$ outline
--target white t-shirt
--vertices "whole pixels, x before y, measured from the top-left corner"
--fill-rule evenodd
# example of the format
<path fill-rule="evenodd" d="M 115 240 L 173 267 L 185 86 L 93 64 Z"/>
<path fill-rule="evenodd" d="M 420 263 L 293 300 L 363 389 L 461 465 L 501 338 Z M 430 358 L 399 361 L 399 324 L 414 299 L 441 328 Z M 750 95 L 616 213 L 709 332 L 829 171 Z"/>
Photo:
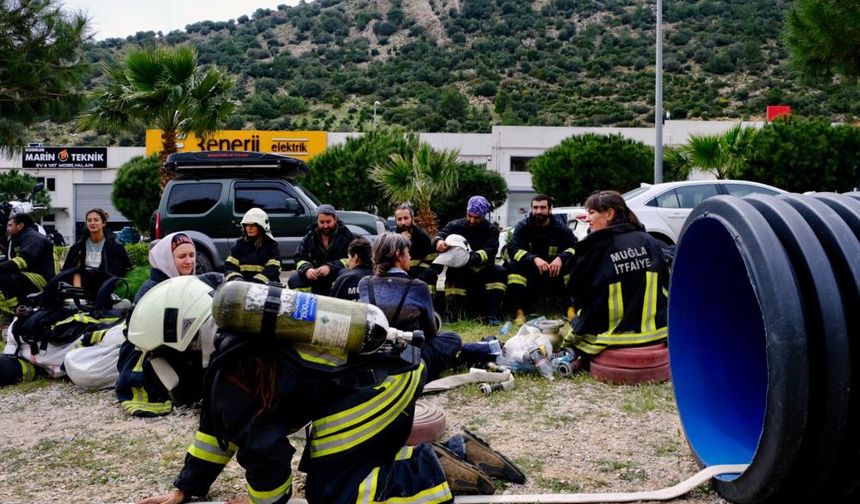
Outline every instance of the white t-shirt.
<path fill-rule="evenodd" d="M 99 243 L 93 243 L 91 239 L 86 240 L 86 246 L 85 267 L 97 269 L 100 266 L 102 258 L 102 253 L 106 239 L 102 239 Z"/>

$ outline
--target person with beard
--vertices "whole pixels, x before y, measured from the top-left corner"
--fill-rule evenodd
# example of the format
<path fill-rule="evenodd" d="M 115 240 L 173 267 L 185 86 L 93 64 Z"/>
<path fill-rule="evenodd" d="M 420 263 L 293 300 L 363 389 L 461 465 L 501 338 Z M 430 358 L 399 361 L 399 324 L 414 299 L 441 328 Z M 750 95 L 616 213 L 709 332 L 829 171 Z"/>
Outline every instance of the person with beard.
<path fill-rule="evenodd" d="M 486 218 L 491 206 L 485 197 L 476 194 L 467 201 L 466 217 L 449 222 L 431 242 L 437 253 L 444 253 L 449 247 L 444 238 L 454 234 L 463 236 L 467 241 L 471 249 L 469 260 L 465 266 L 458 268 L 449 268 L 446 274 L 445 297 L 445 311 L 449 319 L 458 320 L 468 311 L 494 324 L 498 322 L 502 303 L 506 291 L 505 270 L 494 263 L 499 246 L 499 228 Z M 439 265 L 434 265 L 434 271 L 441 272 Z M 472 300 L 471 306 L 466 302 Z"/>
<path fill-rule="evenodd" d="M 430 266 L 437 255 L 434 249 L 428 234 L 414 222 L 414 211 L 410 204 L 404 203 L 399 205 L 395 211 L 396 231 L 409 240 L 411 244 L 410 251 L 412 258 L 410 262 L 408 273 L 411 278 L 420 278 L 431 286 L 431 293 L 435 287 L 435 277 L 430 270 Z"/>
<path fill-rule="evenodd" d="M 509 301 L 515 310 L 515 323 L 521 325 L 525 322 L 526 299 L 537 299 L 541 293 L 554 297 L 565 298 L 565 287 L 573 264 L 574 248 L 577 240 L 563 218 L 552 214 L 552 200 L 548 195 L 538 194 L 531 201 L 531 213 L 515 226 L 508 246 L 507 281 Z M 573 310 L 570 306 L 568 316 L 573 319 Z"/>
<path fill-rule="evenodd" d="M 333 205 L 323 204 L 318 207 L 316 221 L 302 240 L 294 257 L 296 261 L 296 273 L 290 276 L 287 284 L 290 289 L 313 293 L 320 295 L 329 295 L 334 280 L 342 269 L 348 266 L 348 246 L 356 238 L 341 220 L 337 217 L 337 213 Z"/>
<path fill-rule="evenodd" d="M 585 359 L 584 364 L 588 366 L 588 359 L 608 347 L 622 347 L 650 345 L 665 341 L 667 337 L 667 296 L 669 275 L 661 247 L 647 232 L 617 191 L 598 191 L 589 196 L 585 205 L 591 233 L 577 244 L 568 290 L 578 311 L 572 322 L 572 335 L 566 337 L 563 346 L 574 347 Z"/>

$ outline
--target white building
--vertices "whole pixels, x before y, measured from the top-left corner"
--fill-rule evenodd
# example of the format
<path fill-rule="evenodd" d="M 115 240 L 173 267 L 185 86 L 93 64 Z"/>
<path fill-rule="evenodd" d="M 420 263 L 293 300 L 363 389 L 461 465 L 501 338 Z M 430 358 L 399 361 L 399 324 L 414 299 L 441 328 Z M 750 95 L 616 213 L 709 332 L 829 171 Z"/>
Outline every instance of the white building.
<path fill-rule="evenodd" d="M 556 127 L 494 126 L 490 134 L 459 133 L 422 133 L 420 138 L 435 147 L 458 150 L 460 159 L 486 165 L 490 169 L 501 174 L 509 185 L 508 201 L 493 213 L 492 218 L 503 226 L 513 224 L 529 211 L 530 199 L 535 193 L 531 183 L 531 175 L 526 169 L 527 162 L 568 137 L 589 132 L 601 134 L 617 133 L 653 146 L 656 140 L 653 128 Z M 110 196 L 118 168 L 134 157 L 145 155 L 145 147 L 107 147 L 105 167 L 72 167 L 73 163 L 53 163 L 51 167 L 25 168 L 21 155 L 0 158 L 0 171 L 18 169 L 43 181 L 50 195 L 55 214 L 43 220 L 43 224 L 55 227 L 69 243 L 76 238 L 76 227 L 82 228 L 86 211 L 92 208 L 103 208 L 109 212 L 111 222 L 118 227 L 129 222 L 112 206 Z M 718 134 L 731 128 L 737 122 L 727 121 L 667 121 L 664 127 L 664 145 L 684 144 L 691 134 Z M 337 145 L 353 134 L 345 133 L 327 133 L 327 146 Z M 744 123 L 750 126 L 760 126 L 762 123 Z M 31 159 L 26 165 L 34 166 Z"/>

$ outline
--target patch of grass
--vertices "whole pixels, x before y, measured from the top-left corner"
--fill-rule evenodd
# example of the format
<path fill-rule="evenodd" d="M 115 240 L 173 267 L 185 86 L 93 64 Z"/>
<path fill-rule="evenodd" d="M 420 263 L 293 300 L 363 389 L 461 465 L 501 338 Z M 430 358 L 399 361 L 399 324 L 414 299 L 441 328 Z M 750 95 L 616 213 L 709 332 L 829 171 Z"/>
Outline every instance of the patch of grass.
<path fill-rule="evenodd" d="M 662 457 L 672 455 L 676 453 L 680 449 L 680 444 L 678 440 L 674 439 L 662 439 L 657 442 L 657 445 L 655 451 L 656 455 Z"/>
<path fill-rule="evenodd" d="M 599 471 L 607 473 L 615 473 L 622 481 L 643 481 L 648 479 L 648 475 L 643 469 L 639 468 L 631 462 L 612 459 L 602 459 L 598 461 Z"/>
<path fill-rule="evenodd" d="M 625 413 L 633 415 L 644 414 L 653 411 L 673 411 L 675 407 L 673 391 L 671 384 L 667 383 L 661 384 L 643 384 L 632 386 L 628 386 L 623 389 L 624 395 L 622 402 L 621 409 Z"/>
<path fill-rule="evenodd" d="M 629 462 L 612 459 L 600 459 L 597 463 L 600 471 L 606 473 L 613 472 L 617 472 L 628 469 L 632 464 Z"/>
<path fill-rule="evenodd" d="M 35 380 L 27 382 L 23 382 L 13 385 L 1 388 L 0 389 L 0 397 L 4 397 L 15 394 L 25 394 L 51 386 L 52 380 L 46 377 L 39 376 Z"/>
<path fill-rule="evenodd" d="M 150 268 L 147 266 L 136 266 L 122 278 L 128 283 L 128 291 L 126 294 L 124 286 L 118 285 L 117 290 L 117 294 L 130 300 L 132 300 L 141 286 L 150 276 Z"/>
<path fill-rule="evenodd" d="M 533 474 L 541 471 L 545 465 L 545 461 L 534 457 L 523 456 L 525 457 L 514 457 L 513 462 L 526 474 Z"/>
<path fill-rule="evenodd" d="M 486 325 L 474 320 L 461 320 L 461 321 L 450 323 L 443 323 L 442 331 L 453 331 L 460 335 L 464 343 L 479 341 L 486 336 L 491 335 L 497 335 L 501 326 L 494 326 Z M 508 333 L 508 337 L 513 335 Z"/>
<path fill-rule="evenodd" d="M 581 486 L 578 484 L 572 481 L 553 478 L 537 477 L 537 484 L 543 489 L 547 489 L 551 493 L 576 493 L 581 491 Z"/>

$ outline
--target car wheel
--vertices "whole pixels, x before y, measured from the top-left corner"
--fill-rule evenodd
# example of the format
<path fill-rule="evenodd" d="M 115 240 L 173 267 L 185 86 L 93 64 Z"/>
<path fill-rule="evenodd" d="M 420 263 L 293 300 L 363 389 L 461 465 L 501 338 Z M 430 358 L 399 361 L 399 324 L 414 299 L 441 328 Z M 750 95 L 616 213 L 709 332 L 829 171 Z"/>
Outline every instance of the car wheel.
<path fill-rule="evenodd" d="M 195 273 L 198 274 L 206 273 L 214 271 L 214 265 L 212 260 L 209 256 L 208 253 L 200 251 L 196 256 L 196 269 Z M 202 248 L 198 245 L 197 245 L 198 252 Z"/>

